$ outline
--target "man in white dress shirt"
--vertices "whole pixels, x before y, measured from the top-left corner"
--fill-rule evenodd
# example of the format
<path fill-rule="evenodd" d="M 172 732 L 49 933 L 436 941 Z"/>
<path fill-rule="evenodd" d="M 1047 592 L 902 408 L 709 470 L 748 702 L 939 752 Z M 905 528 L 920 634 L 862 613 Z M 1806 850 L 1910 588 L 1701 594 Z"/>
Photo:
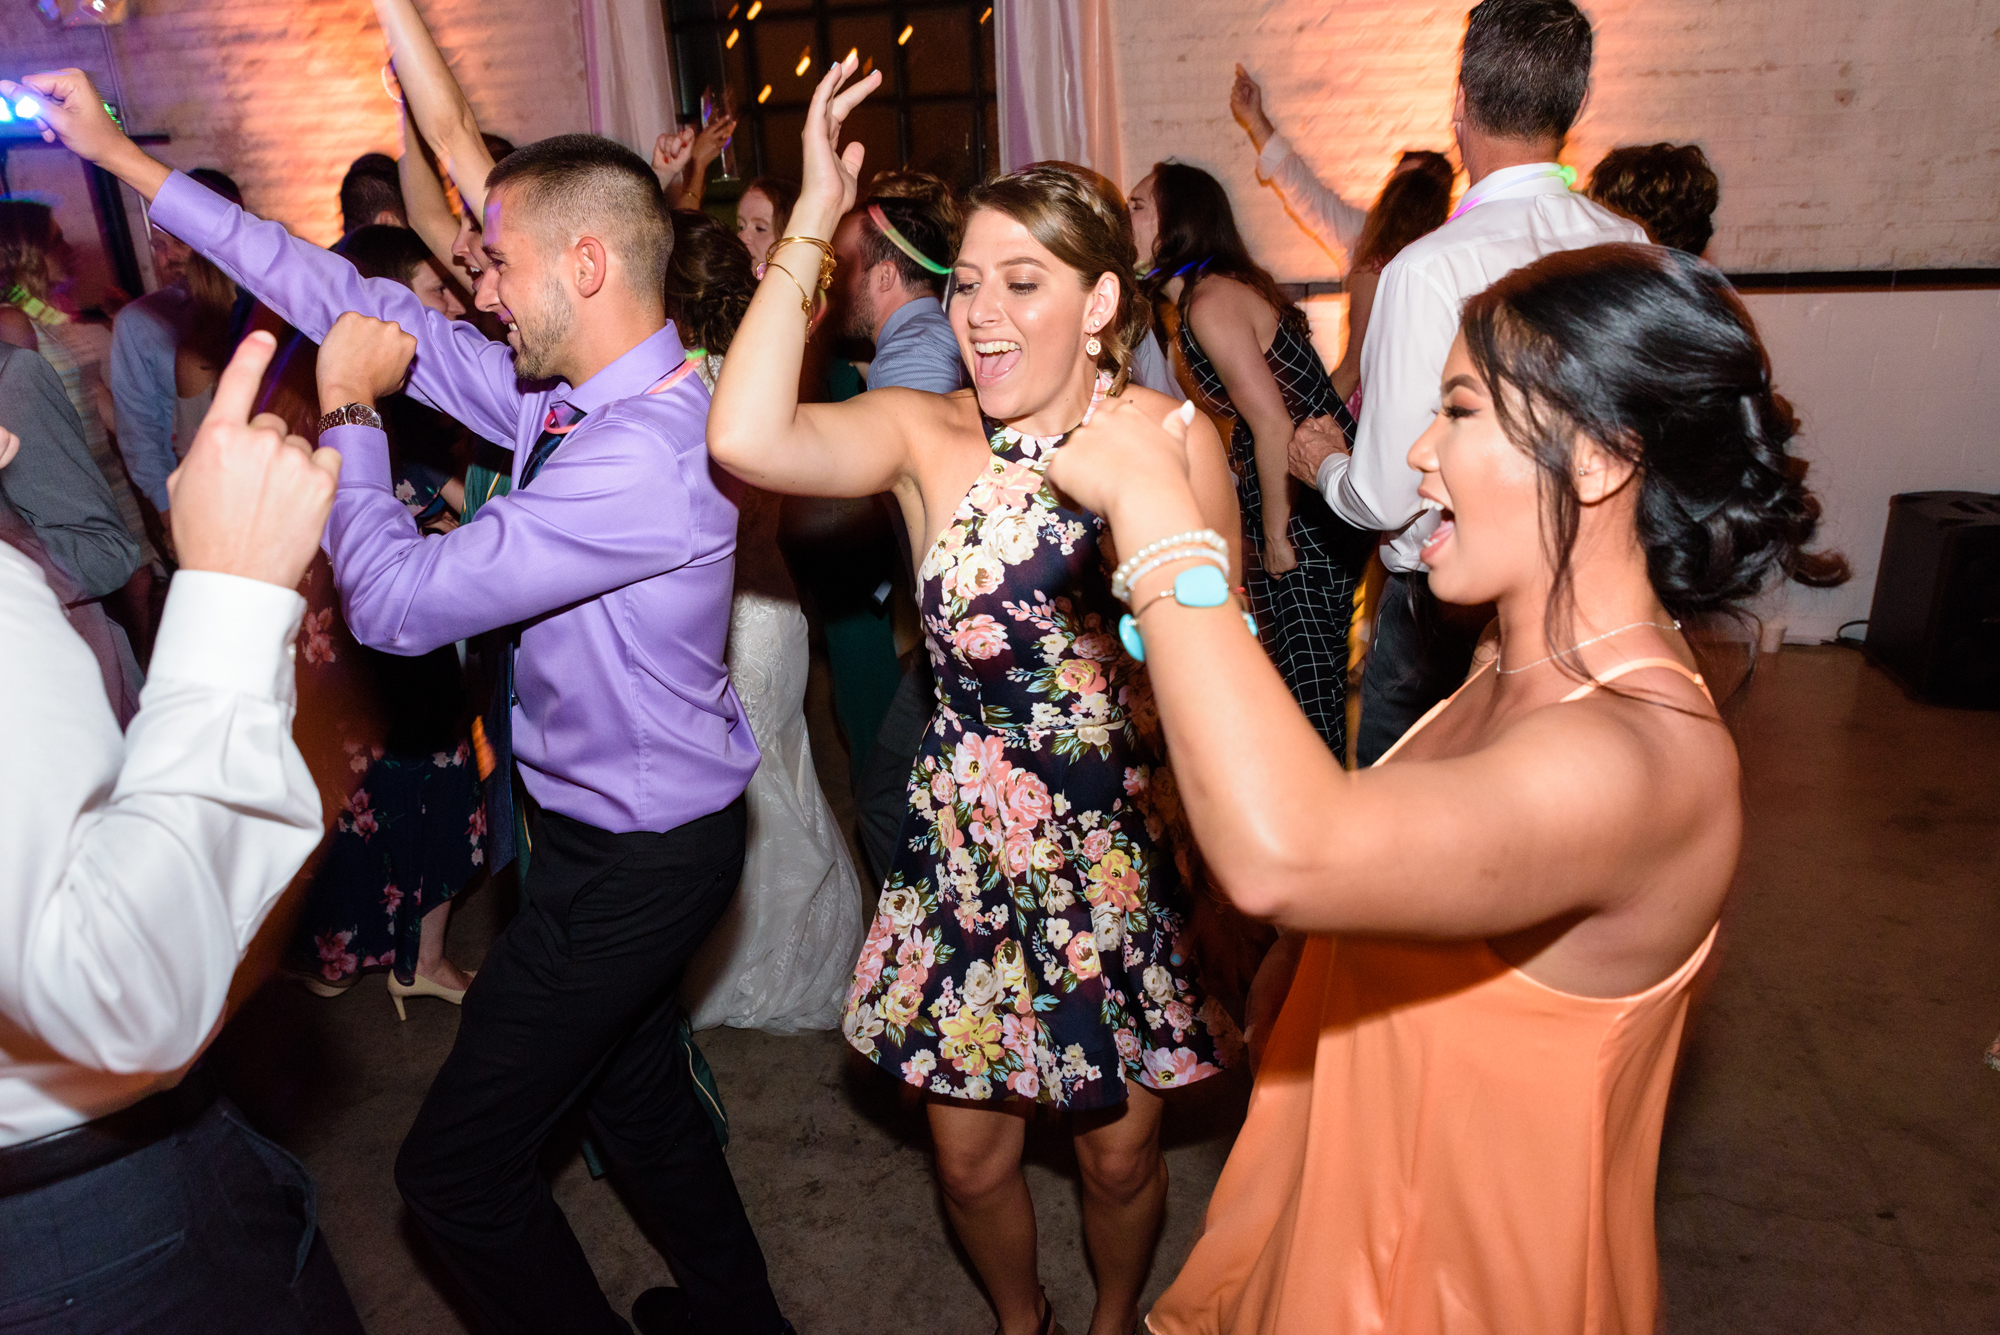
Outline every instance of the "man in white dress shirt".
<path fill-rule="evenodd" d="M 332 502 L 339 458 L 329 449 L 312 456 L 272 418 L 247 420 L 275 341 L 254 334 L 223 372 L 210 413 L 169 490 L 181 571 L 171 586 L 139 711 L 121 736 L 90 650 L 68 625 L 38 566 L 4 542 L 0 549 L 0 948 L 0 1322 L 11 1332 L 361 1332 L 361 1326 L 315 1222 L 313 1183 L 296 1159 L 251 1131 L 192 1066 L 217 1029 L 233 974 L 267 913 L 322 834 L 319 794 L 290 733 L 295 702 L 291 651 L 305 603 L 294 590 L 319 539 Z"/>
<path fill-rule="evenodd" d="M 1420 549 L 1438 523 L 1435 515 L 1420 514 L 1419 476 L 1406 457 L 1439 406 L 1439 380 L 1466 300 L 1511 271 L 1553 252 L 1616 242 L 1647 242 L 1643 228 L 1570 191 L 1570 173 L 1555 161 L 1587 94 L 1592 51 L 1589 21 L 1570 0 L 1483 0 L 1469 14 L 1454 108 L 1454 130 L 1470 186 L 1449 221 L 1399 252 L 1381 274 L 1361 359 L 1362 412 L 1351 456 L 1328 418 L 1295 432 L 1291 448 L 1292 472 L 1321 490 L 1331 508 L 1351 523 L 1383 533 L 1382 555 L 1389 572 L 1363 682 L 1357 762 L 1369 765 L 1465 676 L 1482 619 L 1444 614 L 1425 586 Z"/>

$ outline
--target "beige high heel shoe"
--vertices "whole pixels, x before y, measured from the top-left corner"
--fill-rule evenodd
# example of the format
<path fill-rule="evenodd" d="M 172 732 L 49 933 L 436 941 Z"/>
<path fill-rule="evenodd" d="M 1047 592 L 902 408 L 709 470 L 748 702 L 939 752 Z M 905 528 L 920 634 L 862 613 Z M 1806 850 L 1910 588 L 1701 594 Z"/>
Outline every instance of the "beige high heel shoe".
<path fill-rule="evenodd" d="M 461 1005 L 465 994 L 465 989 L 449 989 L 420 974 L 414 974 L 412 983 L 404 985 L 392 970 L 386 974 L 387 989 L 395 1005 L 400 1021 L 406 1021 L 405 999 L 420 996 L 434 997 L 455 1005 Z M 467 971 L 468 980 L 476 975 L 476 971 Z"/>

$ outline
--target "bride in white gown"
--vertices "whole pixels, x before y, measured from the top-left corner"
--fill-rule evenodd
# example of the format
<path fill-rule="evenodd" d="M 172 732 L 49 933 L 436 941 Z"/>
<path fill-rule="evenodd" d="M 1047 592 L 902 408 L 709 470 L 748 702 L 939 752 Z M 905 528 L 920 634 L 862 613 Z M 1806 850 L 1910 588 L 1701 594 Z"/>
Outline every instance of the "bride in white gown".
<path fill-rule="evenodd" d="M 807 624 L 777 543 L 779 497 L 747 488 L 741 504 L 727 664 L 763 758 L 749 785 L 747 851 L 739 893 L 687 971 L 680 995 L 695 1030 L 725 1025 L 783 1033 L 835 1028 L 865 930 L 863 890 L 852 856 L 817 780 L 804 713 L 809 660 Z M 711 384 L 722 359 L 710 355 L 703 376 Z"/>

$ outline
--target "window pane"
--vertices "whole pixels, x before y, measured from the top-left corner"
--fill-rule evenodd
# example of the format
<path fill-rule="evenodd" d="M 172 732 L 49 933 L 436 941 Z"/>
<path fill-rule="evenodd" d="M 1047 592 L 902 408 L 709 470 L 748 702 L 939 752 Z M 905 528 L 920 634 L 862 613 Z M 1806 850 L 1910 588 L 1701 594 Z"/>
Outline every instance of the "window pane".
<path fill-rule="evenodd" d="M 927 105 L 913 109 L 911 120 L 911 151 L 909 165 L 932 173 L 957 186 L 964 187 L 976 183 L 980 174 L 973 154 L 972 133 L 974 121 L 970 105 Z"/>
<path fill-rule="evenodd" d="M 997 89 L 996 22 L 990 14 L 990 7 L 981 6 L 990 15 L 978 25 L 981 45 L 982 73 L 982 89 L 987 96 L 993 96 Z"/>
<path fill-rule="evenodd" d="M 997 102 L 988 100 L 985 112 L 986 126 L 985 150 L 986 158 L 984 169 L 986 176 L 995 176 L 1001 173 L 999 122 L 997 110 Z"/>
<path fill-rule="evenodd" d="M 863 103 L 846 121 L 842 130 L 842 145 L 857 140 L 865 145 L 865 152 L 862 176 L 867 179 L 876 171 L 894 168 L 902 164 L 897 127 L 898 116 L 894 106 Z"/>
<path fill-rule="evenodd" d="M 757 62 L 761 71 L 762 82 L 770 84 L 773 89 L 770 105 L 791 104 L 803 106 L 809 100 L 819 75 L 824 72 L 827 56 L 817 48 L 814 24 L 809 20 L 782 20 L 769 22 L 761 20 L 754 24 Z M 802 56 L 810 56 L 810 62 L 802 73 L 795 72 Z"/>
<path fill-rule="evenodd" d="M 698 119 L 701 96 L 705 89 L 713 95 L 718 111 L 725 107 L 731 95 L 739 112 L 753 101 L 759 85 L 751 86 L 745 59 L 747 44 L 740 39 L 732 46 L 725 43 L 729 29 L 697 28 L 676 33 L 674 46 L 676 55 L 676 93 L 680 100 L 679 114 L 690 123 Z"/>
<path fill-rule="evenodd" d="M 969 92 L 971 88 L 971 35 L 969 26 L 975 15 L 964 10 L 919 11 L 912 14 L 908 25 L 913 35 L 905 46 L 910 90 L 916 94 Z"/>
<path fill-rule="evenodd" d="M 804 112 L 800 110 L 768 113 L 763 118 L 763 162 L 759 175 L 771 176 L 797 183 L 801 177 L 802 155 L 801 137 L 804 127 Z"/>
<path fill-rule="evenodd" d="M 736 0 L 669 0 L 667 7 L 668 22 L 678 24 L 702 20 L 721 20 L 727 17 L 732 9 L 740 11 L 742 7 Z"/>
<path fill-rule="evenodd" d="M 861 61 L 859 77 L 873 69 L 881 69 L 884 75 L 883 85 L 871 97 L 872 103 L 885 101 L 897 95 L 894 30 L 888 15 L 858 15 L 832 18 L 829 26 L 832 45 L 827 60 L 844 57 L 850 49 L 857 51 Z"/>

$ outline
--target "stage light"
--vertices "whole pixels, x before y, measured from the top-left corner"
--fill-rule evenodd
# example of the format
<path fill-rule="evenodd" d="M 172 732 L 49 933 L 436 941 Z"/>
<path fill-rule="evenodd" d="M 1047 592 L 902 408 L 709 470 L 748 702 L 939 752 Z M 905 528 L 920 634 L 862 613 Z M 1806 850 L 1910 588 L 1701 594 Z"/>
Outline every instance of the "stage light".
<path fill-rule="evenodd" d="M 906 25 L 897 38 L 897 45 L 906 45 L 912 36 L 914 30 L 913 25 Z"/>

